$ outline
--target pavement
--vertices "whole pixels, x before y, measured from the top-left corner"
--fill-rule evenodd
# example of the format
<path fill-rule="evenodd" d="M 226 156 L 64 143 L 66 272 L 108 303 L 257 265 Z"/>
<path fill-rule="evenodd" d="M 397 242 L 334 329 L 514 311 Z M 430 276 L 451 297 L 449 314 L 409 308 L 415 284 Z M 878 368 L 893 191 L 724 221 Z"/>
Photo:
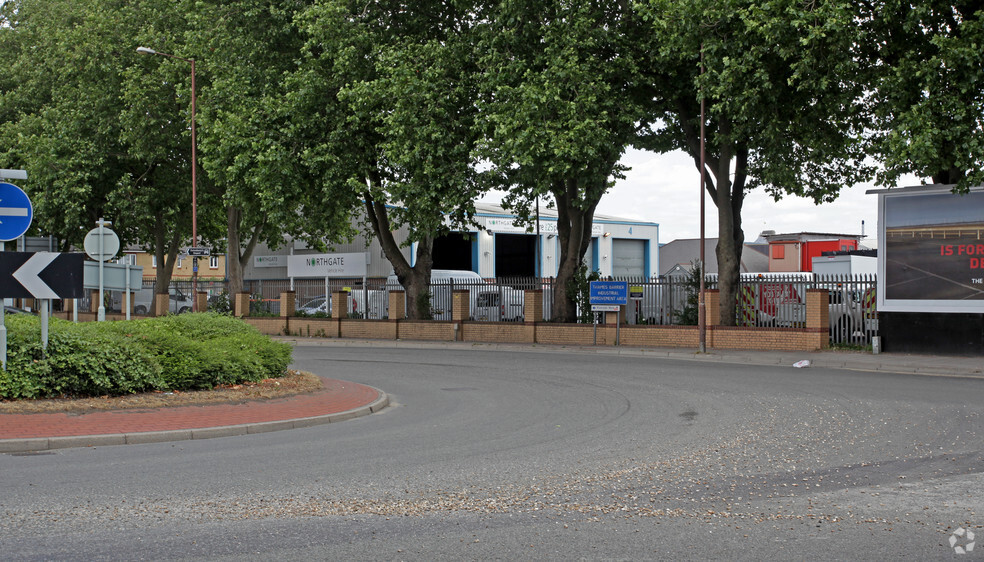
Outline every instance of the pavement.
<path fill-rule="evenodd" d="M 244 403 L 73 413 L 29 414 L 0 414 L 0 453 L 26 453 L 73 447 L 87 447 L 162 442 L 253 434 L 338 422 L 379 412 L 391 401 L 384 391 L 356 383 L 324 378 L 324 389 L 315 393 Z M 777 366 L 793 368 L 827 368 L 934 376 L 984 378 L 984 365 L 980 357 L 925 355 L 847 351 L 791 352 L 728 350 L 710 350 L 704 354 L 690 349 L 503 344 L 308 338 L 276 338 L 300 346 L 337 347 L 372 347 L 552 353 L 572 353 L 659 358 L 716 363 Z"/>

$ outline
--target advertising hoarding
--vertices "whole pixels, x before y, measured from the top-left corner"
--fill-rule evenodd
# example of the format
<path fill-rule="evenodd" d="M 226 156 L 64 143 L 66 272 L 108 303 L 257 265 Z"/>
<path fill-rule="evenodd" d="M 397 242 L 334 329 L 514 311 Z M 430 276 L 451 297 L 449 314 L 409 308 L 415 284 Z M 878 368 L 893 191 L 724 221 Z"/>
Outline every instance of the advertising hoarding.
<path fill-rule="evenodd" d="M 947 188 L 927 187 L 879 191 L 879 215 L 882 242 L 879 249 L 878 310 L 889 312 L 931 312 L 984 313 L 984 191 L 979 188 L 963 195 L 954 194 Z"/>

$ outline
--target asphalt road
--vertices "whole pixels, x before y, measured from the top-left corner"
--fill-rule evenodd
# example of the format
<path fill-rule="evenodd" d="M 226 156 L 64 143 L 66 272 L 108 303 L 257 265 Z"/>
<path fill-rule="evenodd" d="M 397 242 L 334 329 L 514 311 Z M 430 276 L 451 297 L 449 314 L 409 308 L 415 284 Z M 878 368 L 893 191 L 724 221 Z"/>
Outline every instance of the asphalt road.
<path fill-rule="evenodd" d="M 6 560 L 199 559 L 257 560 L 368 559 L 805 559 L 930 559 L 956 556 L 948 541 L 958 527 L 984 536 L 982 416 L 984 380 L 976 379 L 725 364 L 575 353 L 313 346 L 295 349 L 295 368 L 378 387 L 389 394 L 394 404 L 381 413 L 341 423 L 281 432 L 208 440 L 0 455 L 0 557 Z M 980 556 L 984 546 L 962 558 Z"/>

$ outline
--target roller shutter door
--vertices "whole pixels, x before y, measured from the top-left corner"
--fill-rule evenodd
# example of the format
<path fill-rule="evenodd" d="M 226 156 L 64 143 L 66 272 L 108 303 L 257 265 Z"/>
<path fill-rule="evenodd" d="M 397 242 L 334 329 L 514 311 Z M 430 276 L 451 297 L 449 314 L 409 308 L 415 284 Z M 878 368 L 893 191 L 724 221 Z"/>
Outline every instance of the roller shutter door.
<path fill-rule="evenodd" d="M 613 277 L 643 277 L 646 275 L 645 266 L 646 261 L 645 257 L 646 245 L 646 240 L 615 239 L 613 242 L 613 250 L 612 273 Z"/>

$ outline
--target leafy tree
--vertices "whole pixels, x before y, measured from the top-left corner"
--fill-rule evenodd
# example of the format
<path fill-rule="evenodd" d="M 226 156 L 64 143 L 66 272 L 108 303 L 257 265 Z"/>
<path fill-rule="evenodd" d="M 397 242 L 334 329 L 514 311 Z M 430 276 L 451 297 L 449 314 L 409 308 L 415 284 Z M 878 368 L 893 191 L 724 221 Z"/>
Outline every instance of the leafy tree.
<path fill-rule="evenodd" d="M 618 163 L 627 146 L 634 143 L 648 103 L 639 75 L 639 58 L 644 58 L 647 32 L 626 2 L 577 2 L 510 0 L 499 2 L 482 28 L 481 51 L 485 53 L 480 62 L 483 73 L 482 95 L 479 102 L 483 138 L 478 153 L 490 163 L 498 177 L 511 188 L 503 203 L 528 223 L 531 219 L 531 203 L 539 196 L 548 196 L 557 209 L 560 256 L 552 307 L 553 320 L 576 321 L 576 305 L 568 288 L 589 246 L 594 213 L 601 198 L 625 169 Z"/>
<path fill-rule="evenodd" d="M 869 61 L 876 109 L 875 153 L 884 165 L 878 181 L 892 186 L 902 174 L 909 173 L 932 178 L 935 183 L 955 184 L 958 191 L 984 183 L 984 127 L 980 118 L 984 111 L 984 68 L 981 64 L 981 47 L 984 43 L 984 12 L 978 2 L 943 2 L 932 0 L 909 2 L 884 0 L 859 2 L 859 18 L 866 32 L 860 56 Z"/>
<path fill-rule="evenodd" d="M 291 134 L 305 145 L 301 153 L 309 174 L 317 178 L 323 199 L 353 213 L 362 208 L 369 233 L 379 238 L 383 250 L 406 292 L 410 317 L 429 318 L 427 303 L 434 238 L 457 226 L 468 225 L 474 213 L 474 201 L 484 188 L 471 156 L 476 136 L 472 122 L 475 116 L 473 53 L 469 34 L 480 12 L 469 2 L 426 1 L 412 4 L 385 1 L 368 4 L 349 0 L 329 0 L 309 7 L 298 19 L 307 39 L 302 65 L 292 77 L 286 105 L 296 118 Z M 412 267 L 392 234 L 403 226 L 409 233 L 407 244 L 416 243 L 416 260 Z"/>
<path fill-rule="evenodd" d="M 349 233 L 348 209 L 331 201 L 316 177 L 309 174 L 303 164 L 305 144 L 293 134 L 291 109 L 284 102 L 287 75 L 297 67 L 304 41 L 294 17 L 312 3 L 304 0 L 239 0 L 231 2 L 212 0 L 188 0 L 184 8 L 192 14 L 188 42 L 200 56 L 198 61 L 208 80 L 202 94 L 200 122 L 205 133 L 201 138 L 202 165 L 213 182 L 212 197 L 217 208 L 223 209 L 226 239 L 230 294 L 242 292 L 243 270 L 258 242 L 273 248 L 280 247 L 288 237 L 305 239 L 318 245 L 326 237 L 345 238 Z"/>
<path fill-rule="evenodd" d="M 148 76 L 135 49 L 138 40 L 154 35 L 152 29 L 182 30 L 183 20 L 170 4 L 143 2 L 122 4 L 100 0 L 84 0 L 80 2 L 20 0 L 3 4 L 5 25 L 0 25 L 0 43 L 5 54 L 10 53 L 10 70 L 0 82 L 0 167 L 25 167 L 30 178 L 26 185 L 35 205 L 35 225 L 40 231 L 60 238 L 65 246 L 80 245 L 87 230 L 100 216 L 110 219 L 123 244 L 140 243 L 157 255 L 157 292 L 166 292 L 175 258 L 190 229 L 190 189 L 175 188 L 189 184 L 190 139 L 187 132 L 188 98 L 174 91 L 187 69 Z"/>
<path fill-rule="evenodd" d="M 869 117 L 861 101 L 866 93 L 862 61 L 855 55 L 859 39 L 855 3 L 840 0 L 755 2 L 747 1 L 730 2 L 651 0 L 641 8 L 659 45 L 649 70 L 656 97 L 662 98 L 661 110 L 649 117 L 653 133 L 644 146 L 659 151 L 682 149 L 692 156 L 699 169 L 701 162 L 700 127 L 700 99 L 706 101 L 705 189 L 718 210 L 718 259 L 722 325 L 736 325 L 734 307 L 723 304 L 736 302 L 743 238 L 741 214 L 745 193 L 761 186 L 777 199 L 789 194 L 812 198 L 817 204 L 835 199 L 841 187 L 869 179 L 872 170 L 864 164 L 864 131 Z"/>

